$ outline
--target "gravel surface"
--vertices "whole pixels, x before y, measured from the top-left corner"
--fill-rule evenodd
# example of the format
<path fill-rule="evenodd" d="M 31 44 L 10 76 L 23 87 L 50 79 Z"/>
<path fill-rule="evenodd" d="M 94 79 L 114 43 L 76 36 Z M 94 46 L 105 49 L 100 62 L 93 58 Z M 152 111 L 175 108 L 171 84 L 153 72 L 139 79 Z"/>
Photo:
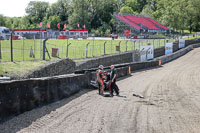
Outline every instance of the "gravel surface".
<path fill-rule="evenodd" d="M 117 82 L 120 89 L 120 97 L 114 96 L 113 98 L 100 96 L 97 94 L 97 90 L 85 90 L 71 97 L 55 103 L 22 114 L 7 121 L 0 125 L 0 132 L 41 133 L 199 133 L 200 131 L 200 63 L 199 59 L 200 55 L 200 47 L 190 52 L 184 56 L 159 68 L 133 73 L 131 76 L 124 78 Z M 144 96 L 144 98 L 140 98 L 133 96 L 133 93 L 139 94 Z"/>

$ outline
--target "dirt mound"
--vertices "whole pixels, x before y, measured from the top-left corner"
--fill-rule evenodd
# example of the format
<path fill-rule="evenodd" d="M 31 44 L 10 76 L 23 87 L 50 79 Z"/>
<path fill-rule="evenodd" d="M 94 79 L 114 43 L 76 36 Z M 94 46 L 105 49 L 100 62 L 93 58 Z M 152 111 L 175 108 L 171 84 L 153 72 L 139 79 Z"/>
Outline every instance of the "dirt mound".
<path fill-rule="evenodd" d="M 24 77 L 25 78 L 33 78 L 44 77 L 55 76 L 60 75 L 73 73 L 75 71 L 76 65 L 74 61 L 68 58 L 59 60 L 53 61 L 51 61 L 47 63 L 42 67 L 32 72 L 31 72 Z"/>

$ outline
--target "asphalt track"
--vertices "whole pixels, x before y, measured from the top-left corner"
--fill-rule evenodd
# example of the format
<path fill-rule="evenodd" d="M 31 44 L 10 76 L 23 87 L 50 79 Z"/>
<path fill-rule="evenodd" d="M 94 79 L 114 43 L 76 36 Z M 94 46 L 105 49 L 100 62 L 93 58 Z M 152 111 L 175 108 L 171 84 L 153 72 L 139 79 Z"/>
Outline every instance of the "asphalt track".
<path fill-rule="evenodd" d="M 96 90 L 85 90 L 71 97 L 44 107 L 38 108 L 20 115 L 9 120 L 0 125 L 0 132 L 16 132 L 25 133 L 29 132 L 38 133 L 111 133 L 199 133 L 200 131 L 200 54 L 200 48 L 199 48 L 192 51 L 180 58 L 158 68 L 143 71 L 139 71 L 126 78 L 120 79 L 117 83 L 120 89 L 120 97 L 115 96 L 112 98 L 99 96 Z M 144 99 L 133 96 L 133 92 L 144 96 Z"/>

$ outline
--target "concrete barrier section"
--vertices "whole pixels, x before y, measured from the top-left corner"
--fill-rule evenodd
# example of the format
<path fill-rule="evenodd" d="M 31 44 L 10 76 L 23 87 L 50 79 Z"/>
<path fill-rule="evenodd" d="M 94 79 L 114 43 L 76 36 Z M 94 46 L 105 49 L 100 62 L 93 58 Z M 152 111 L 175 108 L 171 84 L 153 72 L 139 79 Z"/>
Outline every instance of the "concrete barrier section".
<path fill-rule="evenodd" d="M 11 116 L 20 114 L 24 112 L 32 109 L 38 107 L 57 101 L 69 96 L 81 90 L 81 89 L 88 88 L 88 84 L 90 80 L 87 75 L 77 75 L 74 74 L 70 75 L 66 75 L 54 77 L 35 79 L 24 80 L 18 81 L 13 81 L 2 83 L 0 83 L 0 121 L 2 121 L 10 117 Z"/>
<path fill-rule="evenodd" d="M 96 74 L 94 71 L 93 73 L 64 75 L 53 77 L 41 78 L 25 80 L 15 81 L 0 83 L 0 122 L 1 122 L 11 117 L 41 106 L 46 105 L 53 102 L 58 101 L 64 98 L 68 97 L 77 92 L 83 89 L 89 88 L 89 84 L 91 80 L 96 80 Z M 128 75 L 128 67 L 122 67 L 117 69 L 117 77 L 124 77 L 124 76 Z"/>
<path fill-rule="evenodd" d="M 125 63 L 132 62 L 132 52 L 127 52 L 125 53 L 115 54 L 103 56 L 98 57 L 85 60 L 81 62 L 78 62 L 76 65 L 76 70 L 79 70 L 93 68 L 100 66 L 98 65 L 109 66 L 114 64 Z"/>

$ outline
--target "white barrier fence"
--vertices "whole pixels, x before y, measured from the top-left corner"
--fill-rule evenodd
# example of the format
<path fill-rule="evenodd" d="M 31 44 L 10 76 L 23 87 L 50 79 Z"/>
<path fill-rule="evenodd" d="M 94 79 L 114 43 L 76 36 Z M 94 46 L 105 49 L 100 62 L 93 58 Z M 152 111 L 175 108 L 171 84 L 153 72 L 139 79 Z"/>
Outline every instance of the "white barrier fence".
<path fill-rule="evenodd" d="M 173 43 L 166 43 L 165 46 L 165 55 L 172 54 L 173 52 Z"/>
<path fill-rule="evenodd" d="M 141 61 L 145 61 L 150 60 L 154 58 L 154 49 L 153 45 L 148 45 L 146 46 L 140 46 L 140 59 Z"/>
<path fill-rule="evenodd" d="M 179 48 L 184 48 L 185 46 L 185 39 L 179 39 Z"/>

